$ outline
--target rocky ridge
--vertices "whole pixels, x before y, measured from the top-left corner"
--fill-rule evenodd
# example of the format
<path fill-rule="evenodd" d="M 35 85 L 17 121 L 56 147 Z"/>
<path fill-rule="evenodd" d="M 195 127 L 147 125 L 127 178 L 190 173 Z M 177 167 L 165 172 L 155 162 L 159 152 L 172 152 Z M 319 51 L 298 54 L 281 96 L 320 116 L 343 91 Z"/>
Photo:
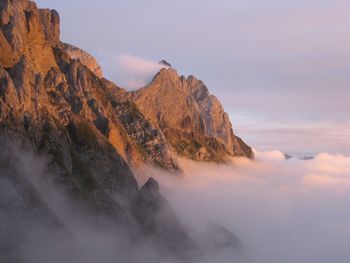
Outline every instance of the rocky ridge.
<path fill-rule="evenodd" d="M 180 156 L 201 161 L 211 161 L 222 162 L 226 160 L 228 156 L 243 156 L 249 158 L 254 158 L 253 150 L 238 137 L 234 135 L 229 117 L 216 97 L 210 94 L 204 83 L 193 76 L 186 78 L 183 76 L 179 76 L 176 70 L 172 68 L 163 68 L 154 78 L 152 82 L 147 86 L 139 90 L 130 93 L 129 97 L 151 122 L 155 126 L 161 130 L 174 151 Z"/>
<path fill-rule="evenodd" d="M 80 60 L 81 64 L 85 66 L 99 78 L 103 78 L 103 74 L 102 69 L 99 65 L 94 57 L 85 51 L 78 48 L 72 45 L 64 43 L 61 43 L 61 47 L 64 52 L 72 59 L 75 59 Z"/>

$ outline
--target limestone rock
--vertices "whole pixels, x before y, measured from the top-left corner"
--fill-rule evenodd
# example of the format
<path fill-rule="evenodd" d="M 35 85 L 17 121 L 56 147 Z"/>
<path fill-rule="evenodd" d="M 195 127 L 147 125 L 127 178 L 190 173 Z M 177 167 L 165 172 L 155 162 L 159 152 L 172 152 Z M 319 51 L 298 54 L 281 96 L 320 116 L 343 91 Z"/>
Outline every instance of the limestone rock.
<path fill-rule="evenodd" d="M 227 156 L 244 156 L 250 158 L 254 157 L 251 148 L 244 143 L 240 138 L 235 136 L 233 132 L 231 123 L 220 102 L 215 96 L 209 94 L 208 90 L 204 83 L 191 75 L 187 78 L 178 75 L 175 69 L 170 68 L 168 69 L 163 69 L 156 75 L 151 84 L 141 89 L 130 94 L 131 99 L 148 119 L 164 133 L 165 137 L 177 154 L 196 160 L 207 161 L 224 161 Z"/>
<path fill-rule="evenodd" d="M 158 63 L 160 64 L 167 67 L 171 68 L 172 66 L 170 63 L 165 60 L 162 60 Z"/>
<path fill-rule="evenodd" d="M 60 18 L 58 13 L 56 10 L 44 9 L 40 9 L 39 12 L 41 22 L 43 26 L 44 31 L 47 41 L 49 41 L 52 45 L 54 47 L 58 46 L 60 43 Z"/>
<path fill-rule="evenodd" d="M 26 56 L 31 62 L 33 68 L 38 71 L 48 71 L 51 66 L 56 66 L 51 47 L 52 43 L 49 42 L 45 33 L 50 30 L 44 30 L 45 25 L 40 17 L 39 11 L 34 2 L 23 0 L 13 1 L 3 0 L 0 7 L 1 20 L 0 27 L 1 28 L 0 41 L 1 51 L 0 62 L 4 68 L 10 68 L 19 62 L 22 56 Z"/>
<path fill-rule="evenodd" d="M 72 45 L 64 43 L 62 43 L 62 50 L 72 59 L 76 59 L 80 60 L 81 64 L 85 66 L 99 78 L 103 78 L 103 74 L 102 69 L 98 64 L 94 57 L 92 56 L 87 52 Z"/>

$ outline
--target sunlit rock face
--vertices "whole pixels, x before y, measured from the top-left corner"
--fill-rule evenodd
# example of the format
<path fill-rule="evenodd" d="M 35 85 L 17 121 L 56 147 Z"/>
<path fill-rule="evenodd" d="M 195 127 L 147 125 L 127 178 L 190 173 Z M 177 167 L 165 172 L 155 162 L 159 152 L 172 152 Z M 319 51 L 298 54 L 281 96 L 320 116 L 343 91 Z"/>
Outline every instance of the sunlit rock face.
<path fill-rule="evenodd" d="M 175 69 L 171 68 L 164 68 L 156 75 L 151 84 L 141 89 L 130 94 L 131 99 L 150 121 L 154 125 L 162 131 L 175 152 L 181 156 L 196 160 L 205 161 L 225 161 L 227 156 L 244 156 L 250 158 L 254 157 L 251 148 L 244 143 L 240 138 L 235 136 L 233 132 L 231 123 L 220 102 L 215 96 L 209 94 L 208 90 L 204 83 L 193 76 L 187 78 L 178 75 Z"/>
<path fill-rule="evenodd" d="M 168 169 L 176 170 L 177 166 L 163 135 L 153 126 L 149 123 L 131 102 L 121 102 L 119 98 L 125 91 L 119 88 L 114 84 L 102 78 L 102 72 L 94 58 L 84 51 L 59 41 L 59 17 L 56 11 L 44 9 L 38 9 L 34 3 L 29 1 L 2 1 L 1 10 L 1 33 L 0 40 L 2 53 L 0 57 L 2 97 L 1 102 L 1 118 L 5 121 L 13 120 L 19 123 L 18 127 L 25 123 L 28 128 L 42 125 L 44 121 L 55 119 L 51 122 L 55 129 L 60 125 L 66 128 L 77 119 L 80 119 L 97 131 L 97 136 L 101 136 L 110 143 L 127 163 L 134 165 L 146 162 Z"/>
<path fill-rule="evenodd" d="M 63 52 L 67 53 L 70 58 L 80 60 L 81 64 L 85 66 L 99 78 L 103 78 L 103 74 L 102 69 L 97 62 L 95 58 L 85 51 L 78 48 L 72 45 L 64 43 L 62 43 L 61 48 L 65 51 Z"/>

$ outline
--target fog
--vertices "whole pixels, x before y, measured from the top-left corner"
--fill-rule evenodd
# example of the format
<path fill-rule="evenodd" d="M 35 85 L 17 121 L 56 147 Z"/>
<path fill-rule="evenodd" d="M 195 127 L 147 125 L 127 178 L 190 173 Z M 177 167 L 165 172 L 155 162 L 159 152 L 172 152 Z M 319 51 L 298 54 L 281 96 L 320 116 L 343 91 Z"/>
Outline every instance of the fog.
<path fill-rule="evenodd" d="M 321 153 L 312 160 L 304 161 L 296 159 L 285 160 L 283 153 L 278 151 L 266 152 L 255 151 L 257 160 L 235 159 L 229 164 L 223 165 L 199 163 L 180 159 L 183 175 L 175 175 L 150 167 L 144 168 L 142 174 L 138 176 L 140 185 L 150 176 L 155 177 L 160 184 L 162 193 L 167 199 L 179 218 L 197 243 L 205 243 L 207 238 L 205 231 L 208 223 L 214 223 L 222 226 L 238 236 L 244 247 L 244 262 L 255 263 L 327 263 L 332 262 L 349 263 L 350 253 L 348 246 L 350 239 L 350 157 Z M 59 224 L 35 219 L 35 211 L 28 212 L 24 207 L 24 214 L 13 218 L 1 209 L 0 216 L 2 234 L 15 229 L 20 231 L 21 240 L 14 251 L 10 239 L 7 244 L 11 249 L 7 251 L 2 242 L 0 248 L 1 256 L 6 255 L 4 262 L 24 262 L 28 263 L 61 262 L 111 263 L 116 262 L 181 262 L 159 252 L 157 245 L 150 240 L 132 241 L 123 230 L 116 230 L 109 218 L 103 218 L 103 227 L 96 223 L 94 215 L 86 216 L 81 208 L 51 181 L 47 173 L 47 160 L 27 153 L 17 152 L 16 158 L 11 161 L 17 166 L 16 171 L 23 173 L 58 220 Z M 1 200 L 0 204 L 2 208 L 8 206 L 15 207 L 23 201 L 18 194 L 18 186 L 4 174 L 8 171 L 1 170 L 0 176 Z M 235 262 L 233 256 L 237 252 L 226 248 L 219 251 L 209 251 L 187 261 L 192 263 Z M 2 163 L 7 159 L 1 156 Z M 64 225 L 64 231 L 59 225 Z"/>
<path fill-rule="evenodd" d="M 244 244 L 246 253 L 250 262 L 282 263 L 307 263 L 311 262 L 324 263 L 334 262 L 341 263 L 350 261 L 350 252 L 348 248 L 350 241 L 350 158 L 342 155 L 319 154 L 313 160 L 303 161 L 296 158 L 285 160 L 284 154 L 278 151 L 266 152 L 256 152 L 256 160 L 234 159 L 230 165 L 219 165 L 198 163 L 182 160 L 181 164 L 184 170 L 184 175 L 180 177 L 164 176 L 163 172 L 152 170 L 152 175 L 156 177 L 162 186 L 163 192 L 173 206 L 177 213 L 188 226 L 197 227 L 205 225 L 208 221 L 219 223 L 237 235 Z"/>
<path fill-rule="evenodd" d="M 135 235 L 131 230 L 115 224 L 116 218 L 111 218 L 95 213 L 88 214 L 84 206 L 67 193 L 60 185 L 54 182 L 53 177 L 48 171 L 49 158 L 34 156 L 31 152 L 20 150 L 17 145 L 5 146 L 0 147 L 0 263 L 63 263 L 88 263 L 143 262 L 156 262 L 160 256 L 157 251 L 157 246 L 151 240 L 135 240 L 130 236 Z M 163 256 L 168 263 L 174 261 L 167 261 L 167 257 Z"/>

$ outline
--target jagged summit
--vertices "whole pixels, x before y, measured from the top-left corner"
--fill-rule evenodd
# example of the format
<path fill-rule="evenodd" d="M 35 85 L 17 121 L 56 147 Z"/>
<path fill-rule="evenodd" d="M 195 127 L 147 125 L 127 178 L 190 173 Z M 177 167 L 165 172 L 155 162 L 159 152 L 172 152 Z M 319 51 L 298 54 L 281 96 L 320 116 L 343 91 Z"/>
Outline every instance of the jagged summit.
<path fill-rule="evenodd" d="M 154 125 L 162 131 L 172 148 L 178 155 L 196 160 L 207 161 L 224 161 L 227 156 L 245 156 L 249 158 L 254 158 L 252 149 L 248 146 L 238 137 L 234 135 L 229 117 L 216 97 L 210 94 L 208 89 L 203 82 L 192 76 L 187 77 L 179 76 L 176 70 L 172 68 L 167 69 L 163 68 L 157 74 L 149 85 L 137 91 L 131 93 L 130 98 L 150 121 Z"/>
<path fill-rule="evenodd" d="M 165 60 L 162 60 L 158 63 L 160 64 L 167 67 L 171 68 L 172 66 L 170 63 Z"/>

